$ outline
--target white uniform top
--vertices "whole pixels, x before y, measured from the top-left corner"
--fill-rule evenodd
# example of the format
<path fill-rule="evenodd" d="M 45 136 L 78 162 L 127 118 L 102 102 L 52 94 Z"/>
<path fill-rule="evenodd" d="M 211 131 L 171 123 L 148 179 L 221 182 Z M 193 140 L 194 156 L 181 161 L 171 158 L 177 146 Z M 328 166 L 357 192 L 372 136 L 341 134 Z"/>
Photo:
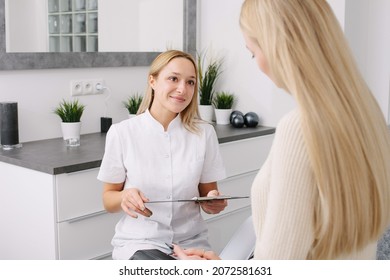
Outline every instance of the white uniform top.
<path fill-rule="evenodd" d="M 167 130 L 147 112 L 111 126 L 107 134 L 105 152 L 98 176 L 99 180 L 109 183 L 120 183 L 125 182 L 125 188 L 135 187 L 139 189 L 151 200 L 189 199 L 195 196 L 199 196 L 198 184 L 217 181 L 226 177 L 224 165 L 219 150 L 219 146 L 214 128 L 208 123 L 199 123 L 200 134 L 191 133 L 183 126 L 180 116 L 176 117 L 169 125 Z M 207 239 L 207 229 L 204 221 L 201 216 L 199 204 L 191 202 L 182 202 L 178 203 L 158 203 L 145 205 L 154 213 L 149 218 L 139 215 L 137 219 L 124 215 L 116 225 L 115 234 L 111 244 L 114 246 L 113 259 L 129 259 L 136 250 L 154 248 L 169 252 L 164 242 L 178 244 L 184 247 L 197 247 L 210 249 Z"/>

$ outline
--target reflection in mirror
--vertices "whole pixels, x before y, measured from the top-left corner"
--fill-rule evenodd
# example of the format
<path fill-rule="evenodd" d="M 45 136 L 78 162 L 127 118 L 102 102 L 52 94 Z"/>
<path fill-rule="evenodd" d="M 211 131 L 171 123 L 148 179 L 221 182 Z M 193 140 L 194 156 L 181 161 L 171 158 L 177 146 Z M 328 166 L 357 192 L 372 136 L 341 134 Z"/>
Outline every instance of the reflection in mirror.
<path fill-rule="evenodd" d="M 6 20 L 6 52 L 13 52 L 141 52 L 160 52 L 170 48 L 182 49 L 183 40 L 183 0 L 92 0 L 6 0 L 5 4 L 6 10 L 5 16 Z"/>
<path fill-rule="evenodd" d="M 6 44 L 8 44 L 5 33 L 5 8 L 9 9 L 5 5 L 5 0 L 0 0 L 0 70 L 44 69 L 57 68 L 79 68 L 104 67 L 149 66 L 152 61 L 162 51 L 147 51 L 143 50 L 137 51 L 120 51 L 110 52 L 106 51 L 92 52 L 6 52 Z M 182 39 L 178 48 L 196 56 L 196 20 L 197 0 L 180 0 L 182 10 L 179 17 L 176 15 L 172 18 L 181 18 L 182 24 L 180 27 Z M 153 30 L 153 35 L 146 32 L 139 32 L 144 36 L 150 36 L 150 38 L 156 35 L 155 31 L 157 27 L 162 22 L 152 23 L 150 22 L 148 31 Z M 168 37 L 161 45 L 163 49 L 174 48 L 175 46 Z M 137 0 L 98 0 L 98 9 L 101 10 L 102 3 L 107 2 L 121 1 L 132 2 Z M 146 3 L 152 1 L 161 2 L 158 0 L 139 0 Z M 25 34 L 35 39 L 36 34 Z M 164 4 L 164 10 L 173 8 Z M 9 3 L 22 0 L 7 0 Z M 165 15 L 165 11 L 159 10 L 160 14 Z M 170 27 L 165 31 L 169 33 Z M 97 29 L 101 28 L 100 22 Z M 34 2 L 40 0 L 28 0 Z M 58 0 L 62 2 L 68 0 Z M 37 42 L 38 45 L 43 42 Z M 39 20 L 36 19 L 35 24 Z M 45 44 L 48 40 L 44 40 Z M 163 3 L 168 3 L 164 0 Z"/>

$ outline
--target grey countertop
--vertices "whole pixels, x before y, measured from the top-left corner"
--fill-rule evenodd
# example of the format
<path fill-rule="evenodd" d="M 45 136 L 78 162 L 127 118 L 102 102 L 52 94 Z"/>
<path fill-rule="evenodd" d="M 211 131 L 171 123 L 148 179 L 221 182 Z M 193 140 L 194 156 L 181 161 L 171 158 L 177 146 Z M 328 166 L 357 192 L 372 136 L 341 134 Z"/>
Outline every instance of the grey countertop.
<path fill-rule="evenodd" d="M 81 135 L 80 141 L 81 145 L 79 147 L 71 148 L 65 146 L 62 138 L 58 138 L 22 143 L 22 147 L 11 150 L 4 150 L 0 148 L 0 162 L 3 162 L 35 170 L 54 175 L 73 172 L 99 167 L 103 158 L 105 143 L 105 138 L 106 134 L 102 133 L 93 133 L 89 134 Z M 255 128 L 234 128 L 229 125 L 215 125 L 216 132 L 218 137 L 219 143 L 223 143 L 245 139 L 274 133 L 276 128 L 259 126 Z"/>

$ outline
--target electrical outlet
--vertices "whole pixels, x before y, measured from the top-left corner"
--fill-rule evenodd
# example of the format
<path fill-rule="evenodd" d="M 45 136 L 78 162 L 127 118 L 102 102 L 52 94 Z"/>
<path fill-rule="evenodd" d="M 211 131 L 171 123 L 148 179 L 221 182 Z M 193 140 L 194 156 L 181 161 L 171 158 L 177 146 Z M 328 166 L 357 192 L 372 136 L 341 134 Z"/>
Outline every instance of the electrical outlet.
<path fill-rule="evenodd" d="M 102 94 L 104 90 L 103 83 L 105 82 L 101 79 L 87 79 L 85 80 L 72 80 L 71 83 L 71 96 L 91 95 L 96 94 Z"/>
<path fill-rule="evenodd" d="M 101 94 L 103 93 L 103 89 L 102 91 L 104 81 L 101 79 L 92 79 L 88 80 L 85 80 L 83 83 L 83 94 L 86 95 L 97 94 Z"/>
<path fill-rule="evenodd" d="M 83 85 L 82 81 L 78 80 L 74 80 L 70 82 L 71 88 L 71 96 L 79 96 L 83 94 Z"/>
<path fill-rule="evenodd" d="M 89 95 L 94 93 L 93 82 L 89 81 L 84 81 L 83 84 L 83 94 L 85 95 Z"/>

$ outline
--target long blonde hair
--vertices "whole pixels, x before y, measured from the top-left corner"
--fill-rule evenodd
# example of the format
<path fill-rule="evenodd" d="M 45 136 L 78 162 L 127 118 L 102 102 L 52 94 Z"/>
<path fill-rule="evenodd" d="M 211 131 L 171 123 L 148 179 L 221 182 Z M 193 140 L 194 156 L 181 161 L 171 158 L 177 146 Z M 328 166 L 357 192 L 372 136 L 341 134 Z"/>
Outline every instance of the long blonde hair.
<path fill-rule="evenodd" d="M 193 97 L 189 105 L 180 113 L 181 119 L 185 128 L 191 132 L 198 133 L 199 131 L 197 124 L 200 122 L 198 107 L 198 86 L 197 67 L 194 58 L 190 54 L 177 50 L 168 50 L 158 55 L 151 64 L 148 77 L 152 76 L 155 78 L 157 78 L 162 69 L 172 60 L 176 58 L 186 58 L 193 64 L 195 72 L 195 84 Z M 138 114 L 144 113 L 148 108 L 149 110 L 153 102 L 154 96 L 154 91 L 148 82 L 146 91 L 137 113 Z"/>
<path fill-rule="evenodd" d="M 301 113 L 304 138 L 317 184 L 318 202 L 314 210 L 315 240 L 307 259 L 332 259 L 361 249 L 369 243 L 378 240 L 390 222 L 390 136 L 382 112 L 358 70 L 338 22 L 326 0 L 246 0 L 242 7 L 240 21 L 241 30 L 258 44 L 267 60 L 273 79 L 277 85 L 293 95 Z"/>

